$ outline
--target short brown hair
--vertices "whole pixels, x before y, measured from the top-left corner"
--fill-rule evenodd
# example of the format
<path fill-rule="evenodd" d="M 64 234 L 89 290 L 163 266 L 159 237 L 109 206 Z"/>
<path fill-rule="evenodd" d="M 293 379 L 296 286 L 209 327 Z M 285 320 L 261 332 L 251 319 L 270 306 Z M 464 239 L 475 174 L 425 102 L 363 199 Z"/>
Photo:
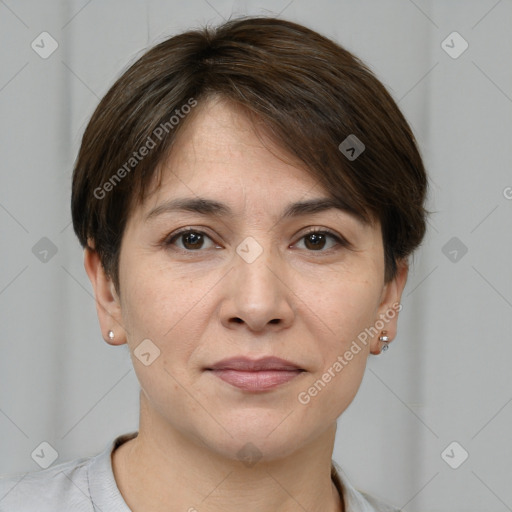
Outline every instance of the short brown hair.
<path fill-rule="evenodd" d="M 165 159 L 177 134 L 187 121 L 185 105 L 192 105 L 217 95 L 233 102 L 262 121 L 274 141 L 305 164 L 308 171 L 342 207 L 367 221 L 377 218 L 381 223 L 385 257 L 385 281 L 395 276 L 398 261 L 406 258 L 420 244 L 425 232 L 427 176 L 411 129 L 394 101 L 383 85 L 359 59 L 331 40 L 299 24 L 271 17 L 243 17 L 230 20 L 215 28 L 206 27 L 176 35 L 153 47 L 125 71 L 99 103 L 85 131 L 73 174 L 71 209 L 74 229 L 83 247 L 91 240 L 105 270 L 119 291 L 118 266 L 122 236 L 131 208 L 144 197 L 160 163 Z M 355 159 L 339 145 L 348 138 L 364 143 L 364 151 Z M 155 144 L 141 157 L 138 151 L 151 141 Z M 186 119 L 182 122 L 173 123 L 172 116 Z"/>

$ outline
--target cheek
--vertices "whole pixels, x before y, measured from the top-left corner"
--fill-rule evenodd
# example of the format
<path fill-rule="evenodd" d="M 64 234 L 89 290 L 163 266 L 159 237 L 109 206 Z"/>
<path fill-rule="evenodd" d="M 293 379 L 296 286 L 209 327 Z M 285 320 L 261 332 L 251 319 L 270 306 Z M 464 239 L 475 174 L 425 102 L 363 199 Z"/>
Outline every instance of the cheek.
<path fill-rule="evenodd" d="M 376 277 L 364 276 L 360 277 L 355 274 L 340 273 L 323 280 L 320 285 L 317 283 L 314 293 L 311 293 L 313 282 L 307 282 L 302 278 L 303 288 L 300 297 L 310 297 L 304 303 L 305 307 L 303 311 L 306 319 L 316 317 L 318 324 L 322 325 L 327 334 L 329 352 L 336 352 L 343 351 L 359 334 L 374 323 L 377 313 L 382 289 L 379 285 L 380 280 Z M 305 292 L 309 291 L 309 295 Z"/>
<path fill-rule="evenodd" d="M 142 387 L 150 388 L 176 386 L 176 391 L 181 391 L 171 375 L 180 382 L 190 381 L 190 363 L 194 353 L 200 345 L 212 316 L 211 298 L 221 275 L 214 272 L 207 273 L 184 274 L 167 263 L 152 262 L 149 257 L 142 266 L 138 261 L 144 261 L 143 257 L 126 262 L 125 273 L 125 290 L 123 306 L 123 317 L 129 330 L 128 341 L 134 366 Z M 151 366 L 146 367 L 137 360 L 137 348 L 144 339 L 150 339 L 159 349 L 159 356 Z M 156 378 L 157 372 L 161 377 Z"/>
<path fill-rule="evenodd" d="M 200 336 L 200 332 L 203 327 L 198 322 L 207 316 L 201 314 L 201 294 L 194 292 L 195 288 L 187 281 L 172 278 L 169 273 L 148 268 L 144 269 L 139 268 L 138 272 L 133 272 L 131 279 L 126 280 L 123 314 L 129 328 L 128 341 L 132 361 L 140 386 L 153 405 L 163 416 L 170 411 L 176 411 L 183 406 L 182 401 L 186 399 L 182 384 L 188 382 L 187 363 L 196 347 L 196 341 Z M 141 341 L 151 339 L 148 350 L 151 354 L 150 363 L 146 365 L 141 355 Z M 189 411 L 193 409 L 195 403 L 191 401 L 186 403 Z"/>
<path fill-rule="evenodd" d="M 157 340 L 163 340 L 170 336 L 173 331 L 182 327 L 188 316 L 196 316 L 201 307 L 201 298 L 208 283 L 201 282 L 201 286 L 194 280 L 171 271 L 167 266 L 155 265 L 149 257 L 143 265 L 132 262 L 127 262 L 125 285 L 125 299 L 123 303 L 123 316 L 130 327 L 131 337 L 143 335 L 147 337 L 151 335 Z M 189 323 L 189 327 L 195 325 Z"/>
<path fill-rule="evenodd" d="M 127 329 L 128 344 L 132 353 L 143 340 L 149 339 L 156 345 L 161 352 L 165 352 L 165 344 L 162 342 L 170 336 L 185 314 L 188 300 L 194 300 L 189 294 L 185 293 L 184 286 L 179 283 L 170 282 L 162 273 L 155 272 L 151 265 L 138 266 L 126 264 L 124 280 L 121 284 L 123 292 L 122 310 L 123 320 Z"/>
<path fill-rule="evenodd" d="M 328 334 L 316 347 L 321 356 L 322 366 L 301 389 L 301 393 L 297 397 L 299 403 L 322 415 L 331 416 L 333 420 L 345 410 L 356 395 L 363 377 L 370 348 L 370 337 L 366 331 L 375 323 L 381 291 L 376 285 L 377 279 L 346 279 L 330 280 L 324 284 L 322 291 L 307 305 L 318 317 L 322 324 L 328 327 Z"/>

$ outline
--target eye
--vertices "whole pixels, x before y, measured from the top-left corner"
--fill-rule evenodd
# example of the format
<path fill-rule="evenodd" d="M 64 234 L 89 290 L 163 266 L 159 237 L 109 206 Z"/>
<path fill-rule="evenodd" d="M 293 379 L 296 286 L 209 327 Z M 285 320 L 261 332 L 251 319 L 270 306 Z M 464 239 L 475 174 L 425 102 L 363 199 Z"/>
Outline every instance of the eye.
<path fill-rule="evenodd" d="M 348 244 L 341 237 L 328 230 L 314 229 L 301 237 L 300 241 L 304 240 L 304 246 L 308 251 L 319 252 L 327 252 L 332 249 L 337 245 L 344 246 Z M 331 239 L 331 243 L 329 243 L 329 239 Z"/>
<path fill-rule="evenodd" d="M 177 245 L 178 248 L 187 251 L 196 251 L 205 248 L 211 248 L 216 246 L 208 235 L 202 231 L 191 229 L 186 229 L 172 235 L 165 243 L 166 245 Z M 181 247 L 179 243 L 175 244 L 175 241 L 181 242 Z M 210 244 L 208 247 L 208 240 Z"/>
<path fill-rule="evenodd" d="M 188 252 L 197 252 L 204 249 L 220 248 L 205 232 L 197 229 L 187 228 L 173 234 L 164 241 L 165 246 L 175 246 L 180 250 Z M 297 244 L 303 243 L 305 247 L 298 247 L 301 249 L 305 248 L 309 252 L 328 252 L 337 246 L 346 247 L 350 244 L 343 238 L 329 230 L 323 229 L 312 229 L 300 238 L 300 242 Z"/>

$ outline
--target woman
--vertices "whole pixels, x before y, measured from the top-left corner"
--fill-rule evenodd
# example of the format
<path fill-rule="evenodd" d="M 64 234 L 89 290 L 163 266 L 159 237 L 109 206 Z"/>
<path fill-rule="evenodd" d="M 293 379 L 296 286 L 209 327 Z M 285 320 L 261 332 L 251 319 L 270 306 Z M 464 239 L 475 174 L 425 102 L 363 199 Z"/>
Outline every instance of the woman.
<path fill-rule="evenodd" d="M 349 512 L 397 510 L 354 488 L 332 461 L 337 419 L 356 396 L 369 355 L 383 352 L 396 335 L 400 300 L 408 273 L 408 257 L 420 243 L 425 231 L 426 173 L 410 128 L 386 89 L 356 57 L 326 38 L 298 24 L 271 18 L 238 18 L 214 29 L 187 32 L 170 38 L 148 51 L 123 74 L 99 104 L 84 134 L 73 177 L 72 210 L 74 229 L 85 251 L 84 265 L 95 292 L 99 320 L 104 339 L 112 345 L 128 344 L 141 389 L 139 431 L 119 437 L 96 457 L 78 459 L 34 474 L 3 480 L 1 510 L 190 511 L 342 511 Z"/>

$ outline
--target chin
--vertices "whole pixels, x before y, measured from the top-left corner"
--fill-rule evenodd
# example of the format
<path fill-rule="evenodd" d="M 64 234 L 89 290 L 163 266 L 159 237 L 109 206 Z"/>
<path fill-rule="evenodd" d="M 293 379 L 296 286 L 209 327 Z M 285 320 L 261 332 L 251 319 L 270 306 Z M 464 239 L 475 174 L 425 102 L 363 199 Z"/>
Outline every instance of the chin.
<path fill-rule="evenodd" d="M 227 459 L 234 460 L 239 460 L 250 467 L 252 461 L 271 461 L 286 458 L 309 443 L 323 429 L 319 426 L 311 428 L 301 419 L 290 413 L 290 409 L 275 411 L 269 411 L 255 410 L 247 411 L 230 418 L 218 418 L 219 422 L 226 430 L 219 428 L 214 431 L 210 429 L 206 432 L 198 432 L 204 443 L 214 452 Z"/>
<path fill-rule="evenodd" d="M 238 436 L 215 440 L 210 445 L 211 449 L 223 458 L 231 460 L 237 460 L 248 467 L 252 466 L 258 462 L 268 462 L 285 458 L 291 455 L 301 447 L 301 440 L 296 436 L 292 437 L 286 436 L 273 436 L 269 437 L 261 434 L 253 435 L 249 432 Z"/>

